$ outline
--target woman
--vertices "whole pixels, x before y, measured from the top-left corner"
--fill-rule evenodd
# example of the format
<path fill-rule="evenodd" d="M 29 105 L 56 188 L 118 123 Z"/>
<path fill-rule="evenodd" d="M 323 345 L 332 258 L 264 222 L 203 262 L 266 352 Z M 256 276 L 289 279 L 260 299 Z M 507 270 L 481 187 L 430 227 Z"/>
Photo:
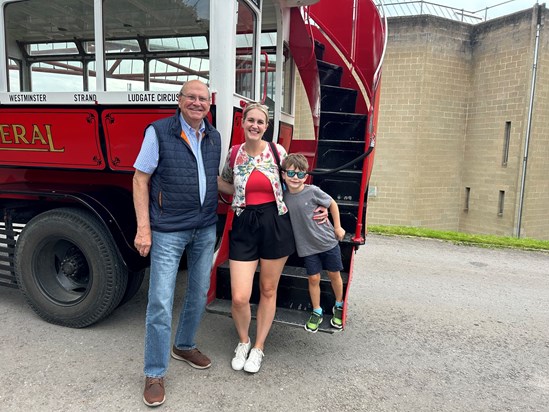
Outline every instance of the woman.
<path fill-rule="evenodd" d="M 265 341 L 270 330 L 276 311 L 276 295 L 279 280 L 288 256 L 294 252 L 295 248 L 291 225 L 286 206 L 283 201 L 283 194 L 276 157 L 268 143 L 262 139 L 269 122 L 268 107 L 257 103 L 251 103 L 244 109 L 242 124 L 246 143 L 231 148 L 227 157 L 224 168 L 218 180 L 218 187 L 222 193 L 233 194 L 232 206 L 235 212 L 230 235 L 229 255 L 232 301 L 232 316 L 240 339 L 231 363 L 233 370 L 244 370 L 251 373 L 258 372 L 261 366 Z M 251 316 L 250 300 L 254 275 L 258 263 L 260 263 L 259 285 L 260 289 L 260 298 L 257 311 L 256 338 L 253 349 L 249 335 Z M 321 207 L 319 212 L 313 218 L 322 224 L 327 218 L 327 210 Z M 275 145 L 280 163 L 288 156 L 283 146 Z M 238 151 L 231 155 L 232 150 Z"/>

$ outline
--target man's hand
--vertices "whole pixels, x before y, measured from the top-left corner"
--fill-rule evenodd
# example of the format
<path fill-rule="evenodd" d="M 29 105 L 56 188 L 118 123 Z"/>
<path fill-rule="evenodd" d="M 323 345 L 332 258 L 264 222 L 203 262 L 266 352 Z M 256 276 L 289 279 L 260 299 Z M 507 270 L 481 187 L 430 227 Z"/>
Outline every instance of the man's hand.
<path fill-rule="evenodd" d="M 327 208 L 320 206 L 314 210 L 313 218 L 318 224 L 322 224 L 327 222 L 328 220 L 328 213 Z"/>
<path fill-rule="evenodd" d="M 152 242 L 152 236 L 150 231 L 143 230 L 141 231 L 138 229 L 134 242 L 135 247 L 141 256 L 145 257 L 149 254 Z"/>

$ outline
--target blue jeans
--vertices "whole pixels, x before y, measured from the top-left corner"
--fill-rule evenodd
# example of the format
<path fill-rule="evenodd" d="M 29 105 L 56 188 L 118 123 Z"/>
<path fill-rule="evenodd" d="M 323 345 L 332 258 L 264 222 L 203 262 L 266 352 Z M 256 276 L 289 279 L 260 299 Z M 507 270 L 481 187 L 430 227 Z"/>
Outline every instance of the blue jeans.
<path fill-rule="evenodd" d="M 146 316 L 144 372 L 146 377 L 162 377 L 166 375 L 171 349 L 171 337 L 172 313 L 176 280 L 180 258 L 186 249 L 188 267 L 187 286 L 174 341 L 174 345 L 179 349 L 186 350 L 196 348 L 194 338 L 206 306 L 216 235 L 216 224 L 208 227 L 177 232 L 166 233 L 153 231 L 152 236 L 150 278 Z"/>

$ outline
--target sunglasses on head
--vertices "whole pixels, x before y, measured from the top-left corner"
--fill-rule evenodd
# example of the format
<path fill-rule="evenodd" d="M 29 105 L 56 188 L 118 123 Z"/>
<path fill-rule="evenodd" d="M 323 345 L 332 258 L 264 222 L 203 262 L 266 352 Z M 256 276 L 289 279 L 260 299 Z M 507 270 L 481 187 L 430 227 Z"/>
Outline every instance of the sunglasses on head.
<path fill-rule="evenodd" d="M 307 174 L 307 172 L 300 171 L 298 172 L 294 170 L 286 170 L 285 172 L 287 176 L 291 178 L 297 175 L 298 178 L 301 179 L 305 178 Z"/>

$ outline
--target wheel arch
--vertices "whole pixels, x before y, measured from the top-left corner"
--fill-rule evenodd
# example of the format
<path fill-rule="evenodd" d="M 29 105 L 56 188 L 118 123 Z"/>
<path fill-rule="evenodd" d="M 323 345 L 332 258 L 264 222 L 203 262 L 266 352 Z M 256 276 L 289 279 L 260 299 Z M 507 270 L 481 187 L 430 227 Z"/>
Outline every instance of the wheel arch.
<path fill-rule="evenodd" d="M 4 189 L 0 190 L 2 197 L 12 196 L 19 199 L 15 202 L 3 202 L 4 210 L 11 209 L 17 214 L 26 216 L 23 223 L 38 214 L 60 207 L 74 207 L 88 210 L 96 216 L 110 233 L 125 265 L 129 272 L 138 272 L 149 266 L 149 259 L 139 256 L 133 245 L 133 241 L 136 231 L 136 221 L 131 192 L 118 187 L 106 187 L 102 186 L 80 189 L 62 188 L 50 189 L 18 188 Z M 20 212 L 27 209 L 27 213 Z"/>

